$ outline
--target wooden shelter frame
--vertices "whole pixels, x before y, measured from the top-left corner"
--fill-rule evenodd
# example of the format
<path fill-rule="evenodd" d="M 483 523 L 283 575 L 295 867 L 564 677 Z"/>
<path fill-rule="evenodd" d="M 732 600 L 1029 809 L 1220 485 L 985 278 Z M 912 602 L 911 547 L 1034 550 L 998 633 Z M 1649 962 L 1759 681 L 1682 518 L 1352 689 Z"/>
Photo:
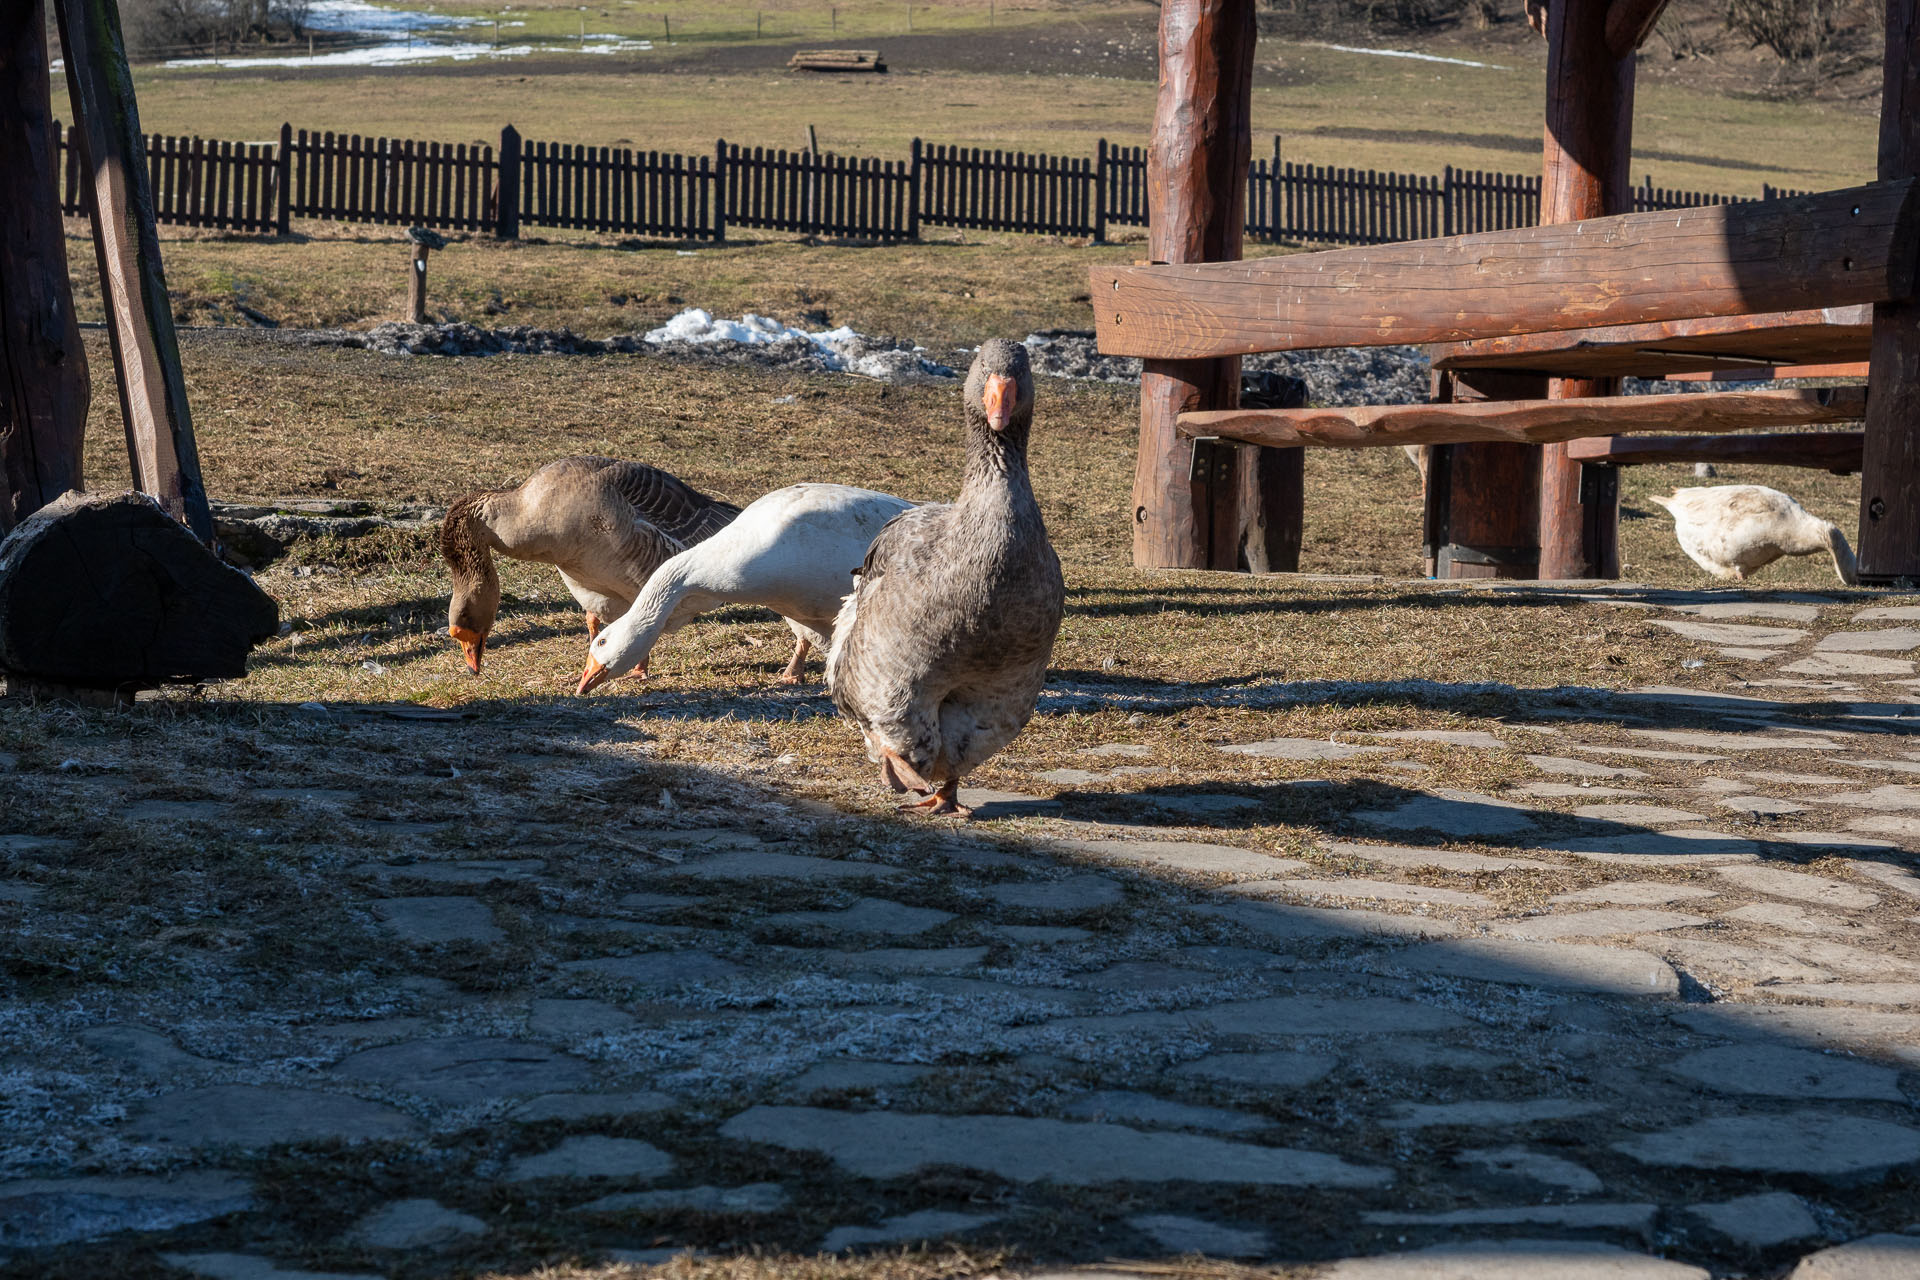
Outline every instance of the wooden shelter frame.
<path fill-rule="evenodd" d="M 1877 181 L 1851 189 L 1747 204 L 1629 214 L 1634 58 L 1666 0 L 1549 0 L 1541 226 L 1241 262 L 1238 205 L 1249 160 L 1254 0 L 1163 0 L 1160 22 L 1160 93 L 1149 159 L 1150 262 L 1091 270 L 1099 350 L 1142 358 L 1141 433 L 1132 507 L 1137 567 L 1296 569 L 1304 502 L 1300 448 L 1432 444 L 1425 497 L 1429 572 L 1440 577 L 1618 578 L 1618 465 L 1672 458 L 1725 456 L 1862 472 L 1859 572 L 1872 585 L 1920 580 L 1920 0 L 1888 0 Z M 1258 352 L 1408 343 L 1433 344 L 1432 403 L 1343 409 L 1237 409 L 1239 357 Z M 1810 377 L 1866 376 L 1867 387 L 1613 398 L 1621 375 L 1721 379 L 1756 371 Z M 1740 437 L 1724 433 L 1865 418 L 1863 432 Z M 1625 432 L 1663 429 L 1725 439 L 1644 441 Z"/>

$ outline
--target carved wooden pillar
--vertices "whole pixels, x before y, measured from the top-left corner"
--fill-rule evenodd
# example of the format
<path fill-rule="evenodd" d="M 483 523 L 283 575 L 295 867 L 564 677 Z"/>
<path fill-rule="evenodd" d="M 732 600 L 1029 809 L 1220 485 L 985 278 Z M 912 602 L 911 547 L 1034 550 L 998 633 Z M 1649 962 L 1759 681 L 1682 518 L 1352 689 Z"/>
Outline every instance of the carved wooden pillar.
<path fill-rule="evenodd" d="M 1236 260 L 1241 256 L 1250 150 L 1251 71 L 1255 35 L 1254 0 L 1164 0 L 1159 27 L 1160 84 L 1154 132 L 1148 156 L 1148 182 L 1151 202 L 1150 255 L 1154 262 L 1181 263 Z M 1137 567 L 1236 568 L 1241 514 L 1240 452 L 1224 447 L 1213 452 L 1215 464 L 1195 470 L 1193 449 L 1176 435 L 1175 418 L 1183 411 L 1237 407 L 1239 358 L 1223 359 L 1145 362 L 1141 387 L 1141 428 L 1133 501 L 1133 556 Z"/>
<path fill-rule="evenodd" d="M 82 487 L 82 444 L 89 397 L 88 368 L 73 312 L 56 166 L 44 8 L 40 0 L 0 6 L 0 173 L 8 176 L 0 186 L 0 478 L 6 489 L 0 504 L 0 534 L 67 490 Z"/>
<path fill-rule="evenodd" d="M 1541 225 L 1547 225 L 1631 212 L 1629 167 L 1634 88 L 1634 54 L 1616 58 L 1607 40 L 1608 0 L 1554 0 L 1547 8 L 1548 66 Z M 1618 578 L 1618 473 L 1614 468 L 1585 466 L 1566 457 L 1566 445 L 1549 444 L 1541 449 L 1539 578 Z M 1610 395 L 1618 389 L 1614 379 L 1551 379 L 1546 394 L 1553 399 Z"/>
<path fill-rule="evenodd" d="M 1920 580 L 1920 302 L 1880 303 L 1874 307 L 1865 434 L 1858 562 L 1862 581 L 1878 584 Z M 1885 59 L 1878 170 L 1880 179 L 1906 178 L 1920 172 L 1920 7 L 1915 0 L 1887 0 Z"/>

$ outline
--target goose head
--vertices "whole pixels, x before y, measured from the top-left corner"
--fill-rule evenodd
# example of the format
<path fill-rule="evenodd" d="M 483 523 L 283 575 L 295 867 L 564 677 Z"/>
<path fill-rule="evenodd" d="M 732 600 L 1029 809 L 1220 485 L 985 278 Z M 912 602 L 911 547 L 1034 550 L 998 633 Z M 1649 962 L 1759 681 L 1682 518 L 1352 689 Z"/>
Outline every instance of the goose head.
<path fill-rule="evenodd" d="M 1034 391 L 1028 352 L 1022 345 L 1003 339 L 992 339 L 982 344 L 969 371 L 964 392 L 968 422 L 984 427 L 995 436 L 1017 447 L 1024 447 L 1033 412 Z"/>
<path fill-rule="evenodd" d="M 460 644 L 467 665 L 476 675 L 480 673 L 486 638 L 494 625 L 501 597 L 499 581 L 490 548 L 480 525 L 479 501 L 487 495 L 480 492 L 463 497 L 450 506 L 441 526 L 441 554 L 449 569 L 453 588 L 450 600 L 448 634 Z"/>

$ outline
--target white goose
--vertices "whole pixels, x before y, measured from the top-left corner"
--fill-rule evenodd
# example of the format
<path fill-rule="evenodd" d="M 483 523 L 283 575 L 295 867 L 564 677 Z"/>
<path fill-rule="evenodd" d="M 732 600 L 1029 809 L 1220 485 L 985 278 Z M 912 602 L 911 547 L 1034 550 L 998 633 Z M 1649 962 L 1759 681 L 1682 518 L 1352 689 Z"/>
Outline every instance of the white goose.
<path fill-rule="evenodd" d="M 1789 495 L 1760 485 L 1678 488 L 1669 499 L 1650 494 L 1652 500 L 1673 514 L 1677 541 L 1686 555 L 1708 572 L 1720 578 L 1740 580 L 1782 557 L 1830 553 L 1840 580 L 1849 585 L 1858 584 L 1856 558 L 1839 527 L 1810 513 Z"/>
<path fill-rule="evenodd" d="M 636 669 L 643 675 L 655 642 L 707 610 L 726 604 L 762 605 L 780 614 L 797 637 L 794 655 L 779 680 L 798 684 L 809 649 L 829 646 L 842 600 L 853 589 L 853 577 L 880 528 L 914 504 L 888 494 L 837 484 L 804 483 L 772 492 L 750 504 L 719 533 L 663 562 L 647 581 L 629 610 L 591 640 L 588 664 L 577 689 L 583 695 L 605 681 Z"/>

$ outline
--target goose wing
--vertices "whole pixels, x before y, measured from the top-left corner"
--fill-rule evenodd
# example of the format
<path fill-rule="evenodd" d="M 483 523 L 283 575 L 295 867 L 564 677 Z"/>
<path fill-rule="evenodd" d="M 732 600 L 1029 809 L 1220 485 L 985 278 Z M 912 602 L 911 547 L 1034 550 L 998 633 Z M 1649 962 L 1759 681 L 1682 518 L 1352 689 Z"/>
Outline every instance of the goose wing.
<path fill-rule="evenodd" d="M 646 464 L 608 459 L 600 469 L 601 478 L 633 508 L 634 513 L 683 548 L 697 544 L 725 527 L 741 510 L 737 507 L 707 496 L 667 472 Z"/>

